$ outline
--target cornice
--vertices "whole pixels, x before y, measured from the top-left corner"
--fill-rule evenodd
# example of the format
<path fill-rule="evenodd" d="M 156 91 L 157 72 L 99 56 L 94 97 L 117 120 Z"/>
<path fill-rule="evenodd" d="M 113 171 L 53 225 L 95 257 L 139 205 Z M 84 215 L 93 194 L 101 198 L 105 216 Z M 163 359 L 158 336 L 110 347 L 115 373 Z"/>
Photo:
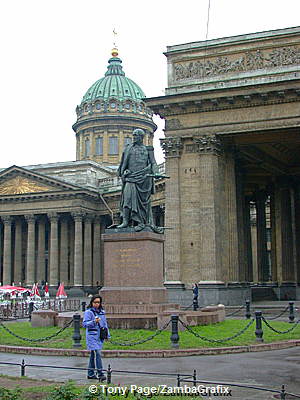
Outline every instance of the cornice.
<path fill-rule="evenodd" d="M 99 124 L 104 127 L 106 125 L 111 127 L 111 126 L 115 127 L 117 125 L 121 125 L 125 123 L 132 125 L 132 122 L 137 122 L 141 123 L 141 122 L 147 126 L 151 129 L 156 129 L 156 125 L 149 116 L 148 118 L 135 115 L 131 116 L 109 115 L 104 115 L 103 117 L 89 118 L 78 120 L 72 127 L 75 132 L 83 126 L 100 123 Z"/>
<path fill-rule="evenodd" d="M 83 191 L 77 191 L 79 192 L 61 193 L 57 193 L 49 192 L 41 194 L 12 195 L 14 196 L 9 195 L 1 196 L 0 199 L 0 203 L 17 202 L 15 203 L 31 202 L 59 200 L 83 198 L 92 201 L 99 201 L 99 195 L 95 193 L 95 194 L 90 193 Z"/>
<path fill-rule="evenodd" d="M 273 91 L 255 92 L 247 94 L 226 95 L 226 96 L 200 98 L 199 93 L 197 99 L 187 99 L 178 98 L 177 103 L 172 97 L 172 102 L 166 103 L 165 102 L 158 105 L 151 106 L 154 112 L 164 117 L 187 114 L 209 112 L 234 109 L 247 108 L 262 106 L 296 102 L 300 102 L 300 86 L 299 89 L 275 90 Z M 166 100 L 168 100 L 168 96 L 166 96 Z"/>

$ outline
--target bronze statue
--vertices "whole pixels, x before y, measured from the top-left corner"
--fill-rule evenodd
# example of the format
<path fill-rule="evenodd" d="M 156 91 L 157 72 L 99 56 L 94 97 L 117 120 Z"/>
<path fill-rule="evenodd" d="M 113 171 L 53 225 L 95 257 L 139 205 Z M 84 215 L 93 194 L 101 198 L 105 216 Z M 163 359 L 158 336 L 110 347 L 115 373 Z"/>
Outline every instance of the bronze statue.
<path fill-rule="evenodd" d="M 156 232 L 161 233 L 158 228 L 154 226 L 153 221 L 151 207 L 151 194 L 155 192 L 154 177 L 161 177 L 158 173 L 158 168 L 154 156 L 154 150 L 152 146 L 144 146 L 143 141 L 145 133 L 142 129 L 135 129 L 133 132 L 133 142 L 125 147 L 120 164 L 118 169 L 118 173 L 122 180 L 122 191 L 120 205 L 120 211 L 123 222 L 116 228 L 126 228 L 130 226 L 134 226 L 135 231 L 142 231 L 147 225 Z"/>

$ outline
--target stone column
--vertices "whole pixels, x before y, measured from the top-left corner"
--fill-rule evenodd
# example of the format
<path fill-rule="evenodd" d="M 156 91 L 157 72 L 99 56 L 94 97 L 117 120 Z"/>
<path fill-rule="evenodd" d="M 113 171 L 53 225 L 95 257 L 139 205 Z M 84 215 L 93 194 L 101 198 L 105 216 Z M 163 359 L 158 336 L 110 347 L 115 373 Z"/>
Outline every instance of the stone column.
<path fill-rule="evenodd" d="M 11 242 L 12 238 L 12 218 L 9 216 L 1 216 L 2 220 L 4 224 L 4 237 L 3 258 L 3 285 L 7 284 L 11 284 L 12 278 L 12 250 L 11 252 L 12 244 Z"/>
<path fill-rule="evenodd" d="M 79 212 L 73 212 L 72 215 L 74 219 L 75 223 L 75 229 L 74 252 L 74 286 L 83 286 L 83 233 L 82 231 L 83 213 Z"/>
<path fill-rule="evenodd" d="M 290 204 L 291 212 L 290 210 L 291 218 L 292 242 L 291 247 L 292 245 L 292 267 L 291 276 L 293 276 L 293 282 L 297 283 L 297 277 L 298 257 L 298 250 L 299 252 L 298 246 L 297 233 L 298 223 L 297 219 L 298 213 L 296 209 L 296 205 L 299 206 L 299 204 L 297 204 L 297 196 L 296 189 L 295 187 L 291 185 L 290 190 Z"/>
<path fill-rule="evenodd" d="M 239 264 L 239 277 L 238 279 L 240 282 L 249 281 L 248 276 L 247 243 L 246 222 L 246 212 L 247 212 L 245 195 L 244 192 L 244 173 L 241 165 L 236 165 L 236 182 L 237 204 L 237 217 L 239 222 L 237 225 L 238 240 L 238 244 L 239 258 L 238 256 Z"/>
<path fill-rule="evenodd" d="M 30 214 L 31 215 L 25 215 L 25 218 L 27 222 L 27 243 L 26 266 L 26 282 L 27 286 L 32 286 L 35 281 L 36 278 L 35 273 L 35 223 L 36 219 L 34 215 Z"/>
<path fill-rule="evenodd" d="M 2 222 L 1 217 L 0 218 L 0 283 L 2 283 L 2 279 L 3 263 L 3 248 L 2 241 L 3 243 L 4 234 Z"/>
<path fill-rule="evenodd" d="M 225 240 L 229 239 L 224 237 L 224 233 L 227 229 L 226 225 L 227 217 L 224 213 L 225 194 L 224 171 L 221 167 L 219 158 L 221 155 L 220 141 L 214 136 L 204 136 L 199 138 L 199 147 L 200 165 L 199 169 L 200 189 L 199 209 L 200 217 L 199 237 L 200 247 L 200 263 L 199 267 L 201 271 L 201 283 L 216 284 L 224 284 L 224 275 L 228 270 L 226 250 L 224 251 Z"/>
<path fill-rule="evenodd" d="M 287 283 L 294 282 L 295 278 L 293 250 L 293 242 L 292 238 L 293 236 L 292 227 L 291 204 L 290 189 L 286 182 L 278 182 L 275 189 L 275 209 L 276 231 L 276 255 L 278 278 L 279 283 Z"/>
<path fill-rule="evenodd" d="M 244 196 L 244 211 L 243 215 L 244 229 L 245 250 L 246 266 L 246 280 L 249 282 L 253 282 L 254 279 L 253 274 L 253 265 L 252 250 L 251 231 L 250 210 L 250 199 L 247 195 L 245 198 Z"/>
<path fill-rule="evenodd" d="M 165 231 L 165 251 L 164 255 L 165 275 L 165 281 L 166 285 L 171 286 L 182 285 L 181 278 L 181 223 L 180 200 L 180 187 L 179 172 L 180 158 L 183 146 L 181 138 L 169 137 L 161 141 L 163 150 L 164 148 L 166 159 L 166 175 L 171 177 L 166 181 L 165 192 L 165 202 L 166 208 L 165 225 L 173 228 Z"/>
<path fill-rule="evenodd" d="M 51 225 L 50 228 L 50 252 L 49 275 L 49 282 L 50 286 L 57 286 L 59 279 L 58 262 L 59 258 L 58 249 L 58 215 L 55 213 L 49 213 L 48 216 Z"/>
<path fill-rule="evenodd" d="M 270 194 L 270 214 L 271 236 L 271 257 L 272 277 L 272 281 L 277 283 L 278 279 L 277 263 L 276 246 L 276 214 L 275 209 L 276 211 L 275 202 L 275 196 L 274 187 L 273 187 Z"/>
<path fill-rule="evenodd" d="M 238 223 L 237 189 L 235 167 L 235 149 L 232 147 L 227 149 L 226 153 L 218 159 L 223 161 L 224 167 L 224 200 L 225 198 L 224 208 L 221 212 L 221 218 L 224 218 L 226 223 L 224 232 L 225 236 L 223 239 L 224 262 L 222 266 L 222 274 L 225 278 L 227 274 L 228 283 L 235 283 L 245 282 L 245 265 L 239 262 L 239 251 L 238 228 L 238 224 L 243 227 L 243 223 Z M 220 190 L 222 190 L 222 182 L 220 182 Z M 222 216 L 223 212 L 225 215 Z"/>
<path fill-rule="evenodd" d="M 296 248 L 296 277 L 296 281 L 299 286 L 300 282 L 300 186 L 298 183 L 294 188 L 294 196 L 295 200 L 294 202 L 295 222 L 295 232 L 296 238 L 295 236 Z"/>
<path fill-rule="evenodd" d="M 64 284 L 68 284 L 69 281 L 68 276 L 68 251 L 69 247 L 68 228 L 68 219 L 65 217 L 63 217 L 60 222 L 60 228 L 61 226 L 60 233 L 60 281 L 66 283 Z"/>
<path fill-rule="evenodd" d="M 93 245 L 92 236 L 92 227 L 93 215 L 89 214 L 88 213 L 85 217 L 84 224 L 84 286 L 91 286 L 93 285 L 92 278 L 92 243 Z"/>
<path fill-rule="evenodd" d="M 103 265 L 101 263 L 101 218 L 100 216 L 96 216 L 94 220 L 94 224 L 93 225 L 94 229 L 93 236 L 93 285 L 94 283 L 95 285 L 98 280 L 99 284 L 103 284 L 101 270 L 103 269 Z"/>
<path fill-rule="evenodd" d="M 74 254 L 75 238 L 75 234 L 74 229 L 75 231 L 75 225 L 73 221 L 70 221 L 69 226 L 69 245 L 68 260 L 70 271 L 69 270 L 70 278 L 70 286 L 73 286 L 74 284 Z"/>
<path fill-rule="evenodd" d="M 258 271 L 257 252 L 258 247 L 257 246 L 257 222 L 255 206 L 254 200 L 253 203 L 249 203 L 250 221 L 251 246 L 252 252 L 252 258 L 253 262 L 252 264 L 253 278 L 253 282 L 258 283 L 259 281 Z"/>
<path fill-rule="evenodd" d="M 20 218 L 16 218 L 15 221 L 15 237 L 14 258 L 14 280 L 17 285 L 18 285 L 21 280 L 22 282 L 22 221 Z"/>
<path fill-rule="evenodd" d="M 46 266 L 45 259 L 45 221 L 44 217 L 43 217 L 38 220 L 38 244 L 37 265 L 37 281 L 40 282 L 46 279 L 45 272 L 45 264 Z"/>
<path fill-rule="evenodd" d="M 266 203 L 267 195 L 265 191 L 259 191 L 255 193 L 256 215 L 257 244 L 257 256 L 258 274 L 258 278 L 259 282 L 265 282 L 269 281 L 269 266 L 267 252 L 267 247 L 266 224 Z"/>

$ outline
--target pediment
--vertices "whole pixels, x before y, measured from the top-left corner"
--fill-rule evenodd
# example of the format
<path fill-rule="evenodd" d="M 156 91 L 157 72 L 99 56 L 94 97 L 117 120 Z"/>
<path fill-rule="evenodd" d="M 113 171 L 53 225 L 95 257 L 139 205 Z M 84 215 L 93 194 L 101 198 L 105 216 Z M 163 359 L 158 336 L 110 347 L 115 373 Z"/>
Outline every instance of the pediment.
<path fill-rule="evenodd" d="M 17 176 L 6 180 L 2 183 L 0 183 L 0 195 L 17 194 L 31 193 L 52 191 L 54 190 L 52 187 L 38 183 L 34 180 L 19 176 Z"/>
<path fill-rule="evenodd" d="M 46 176 L 39 173 L 35 173 L 20 167 L 13 166 L 0 172 L 0 195 L 18 195 L 34 193 L 40 193 L 51 192 L 77 190 L 81 188 L 74 185 L 68 184 L 61 181 L 57 179 Z"/>

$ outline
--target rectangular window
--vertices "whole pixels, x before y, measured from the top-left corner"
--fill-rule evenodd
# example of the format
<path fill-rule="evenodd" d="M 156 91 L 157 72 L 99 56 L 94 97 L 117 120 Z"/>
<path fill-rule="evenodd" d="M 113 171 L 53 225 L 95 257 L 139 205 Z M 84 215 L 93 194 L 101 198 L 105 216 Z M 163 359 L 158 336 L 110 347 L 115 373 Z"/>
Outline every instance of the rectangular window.
<path fill-rule="evenodd" d="M 96 147 L 95 151 L 96 155 L 103 155 L 103 137 L 96 137 Z"/>
<path fill-rule="evenodd" d="M 125 137 L 124 140 L 124 147 L 129 144 L 131 144 L 132 140 L 131 137 Z"/>
<path fill-rule="evenodd" d="M 110 137 L 109 138 L 109 154 L 112 155 L 117 155 L 119 153 L 118 148 L 118 137 L 112 137 L 114 136 Z"/>
<path fill-rule="evenodd" d="M 85 155 L 86 157 L 90 155 L 90 141 L 91 140 L 87 139 L 85 141 Z"/>

